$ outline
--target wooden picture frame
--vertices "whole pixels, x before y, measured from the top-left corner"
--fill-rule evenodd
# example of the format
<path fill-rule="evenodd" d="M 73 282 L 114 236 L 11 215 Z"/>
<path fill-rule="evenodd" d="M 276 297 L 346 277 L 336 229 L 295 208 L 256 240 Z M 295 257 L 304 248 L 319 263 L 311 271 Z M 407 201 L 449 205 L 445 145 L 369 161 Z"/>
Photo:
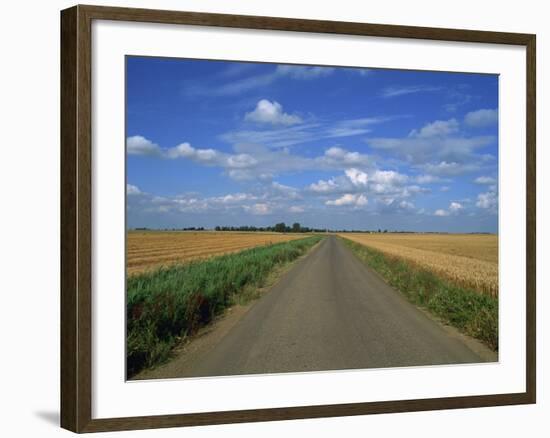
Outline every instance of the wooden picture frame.
<path fill-rule="evenodd" d="M 535 246 L 536 220 L 536 161 L 535 142 L 536 80 L 535 75 L 536 35 L 525 34 L 327 21 L 282 18 L 87 6 L 79 6 L 61 11 L 61 427 L 76 432 L 91 432 L 294 419 L 493 406 L 536 403 L 536 250 Z M 91 285 L 92 209 L 92 158 L 91 154 L 92 108 L 91 73 L 92 68 L 91 29 L 93 20 L 106 20 L 301 32 L 394 38 L 402 38 L 524 46 L 526 50 L 526 149 L 527 165 L 526 222 L 527 226 L 526 245 L 526 392 L 518 393 L 324 405 L 168 415 L 92 419 L 92 290 Z"/>

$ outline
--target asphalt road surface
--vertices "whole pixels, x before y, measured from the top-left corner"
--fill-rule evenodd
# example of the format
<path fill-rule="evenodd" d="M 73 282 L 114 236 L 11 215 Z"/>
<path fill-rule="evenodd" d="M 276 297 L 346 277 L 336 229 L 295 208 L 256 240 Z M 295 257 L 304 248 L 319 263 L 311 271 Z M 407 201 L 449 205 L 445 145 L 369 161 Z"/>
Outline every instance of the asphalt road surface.
<path fill-rule="evenodd" d="M 212 345 L 179 362 L 177 357 L 165 370 L 168 375 L 163 377 L 218 376 L 244 374 L 310 371 L 484 362 L 490 360 L 465 341 L 464 337 L 455 334 L 411 304 L 362 262 L 337 237 L 329 236 L 289 270 L 270 291 L 261 297 L 237 323 Z M 148 377 L 162 377 L 163 367 Z"/>

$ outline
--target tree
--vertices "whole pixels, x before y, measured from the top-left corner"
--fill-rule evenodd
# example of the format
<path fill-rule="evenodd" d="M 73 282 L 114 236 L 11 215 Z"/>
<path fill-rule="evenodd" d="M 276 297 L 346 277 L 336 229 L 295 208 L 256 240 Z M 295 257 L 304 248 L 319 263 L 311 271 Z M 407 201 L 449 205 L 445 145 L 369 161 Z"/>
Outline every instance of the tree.
<path fill-rule="evenodd" d="M 278 222 L 275 226 L 275 231 L 278 232 L 285 232 L 286 230 L 286 224 L 283 222 L 279 223 Z"/>
<path fill-rule="evenodd" d="M 297 223 L 297 222 L 292 225 L 292 232 L 298 233 L 302 230 L 301 229 L 300 223 Z"/>

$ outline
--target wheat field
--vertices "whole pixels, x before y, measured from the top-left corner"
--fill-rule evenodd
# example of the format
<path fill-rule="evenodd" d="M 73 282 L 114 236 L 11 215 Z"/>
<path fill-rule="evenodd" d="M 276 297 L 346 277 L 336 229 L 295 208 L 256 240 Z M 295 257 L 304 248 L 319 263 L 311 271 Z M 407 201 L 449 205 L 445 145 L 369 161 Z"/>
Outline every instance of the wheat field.
<path fill-rule="evenodd" d="M 340 236 L 380 251 L 390 256 L 401 258 L 434 272 L 460 285 L 498 297 L 498 235 L 457 234 L 422 234 L 378 233 L 369 234 L 363 233 L 342 233 Z"/>
<path fill-rule="evenodd" d="M 253 247 L 294 240 L 306 237 L 306 235 L 298 233 L 286 234 L 281 233 L 255 232 L 173 231 L 127 231 L 127 274 L 132 275 L 153 270 L 162 266 L 167 266 L 239 251 Z"/>

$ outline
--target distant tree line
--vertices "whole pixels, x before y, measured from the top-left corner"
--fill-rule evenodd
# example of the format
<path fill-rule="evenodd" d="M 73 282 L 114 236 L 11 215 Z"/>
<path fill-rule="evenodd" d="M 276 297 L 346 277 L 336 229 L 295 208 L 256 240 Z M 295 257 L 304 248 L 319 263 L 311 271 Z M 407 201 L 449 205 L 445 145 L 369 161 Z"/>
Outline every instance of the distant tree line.
<path fill-rule="evenodd" d="M 320 228 L 315 228 L 304 226 L 297 222 L 290 225 L 281 222 L 271 226 L 260 227 L 258 226 L 215 226 L 214 231 L 259 232 L 301 233 L 379 233 L 396 233 L 419 234 L 449 234 L 448 232 L 430 231 L 418 231 L 375 229 L 371 230 L 357 229 L 342 229 Z M 135 231 L 204 231 L 212 229 L 202 227 L 165 228 L 159 228 L 135 227 Z M 463 234 L 493 234 L 489 232 L 471 232 Z"/>
<path fill-rule="evenodd" d="M 293 233 L 306 233 L 315 232 L 317 233 L 326 231 L 326 229 L 322 229 L 306 227 L 297 222 L 293 223 L 291 226 L 282 222 L 276 224 L 272 226 L 261 227 L 253 226 L 216 226 L 215 229 L 217 231 L 231 231 L 254 232 L 270 232 Z"/>

